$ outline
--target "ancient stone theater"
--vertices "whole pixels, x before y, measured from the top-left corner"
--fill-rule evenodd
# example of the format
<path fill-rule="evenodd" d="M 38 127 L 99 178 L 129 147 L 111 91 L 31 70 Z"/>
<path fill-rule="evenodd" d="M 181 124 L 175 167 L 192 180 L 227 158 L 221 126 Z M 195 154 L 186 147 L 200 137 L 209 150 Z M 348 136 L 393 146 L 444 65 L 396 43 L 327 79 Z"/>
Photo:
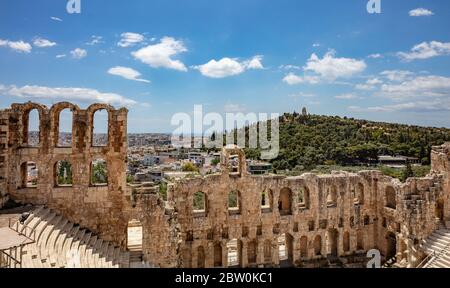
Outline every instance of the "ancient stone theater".
<path fill-rule="evenodd" d="M 379 251 L 383 266 L 388 267 L 450 267 L 450 218 L 449 201 L 450 143 L 432 149 L 432 166 L 430 174 L 423 178 L 410 178 L 404 183 L 375 171 L 352 173 L 338 171 L 328 175 L 305 174 L 295 177 L 272 175 L 254 176 L 247 172 L 245 154 L 236 146 L 226 146 L 221 153 L 221 172 L 205 176 L 197 175 L 168 183 L 167 198 L 163 199 L 155 188 L 140 184 L 129 185 L 126 180 L 127 158 L 127 109 L 118 109 L 102 104 L 95 104 L 84 110 L 71 103 L 58 103 L 51 107 L 32 103 L 12 104 L 9 109 L 0 110 L 0 206 L 12 200 L 31 209 L 0 230 L 0 267 L 112 267 L 206 268 L 219 267 L 367 267 L 368 251 Z M 71 147 L 58 146 L 59 113 L 68 108 L 73 114 Z M 107 145 L 96 146 L 93 131 L 93 117 L 98 110 L 106 110 L 108 114 Z M 37 109 L 39 116 L 39 144 L 31 146 L 28 142 L 29 112 Z M 108 173 L 104 184 L 93 183 L 91 175 L 93 164 L 100 160 L 105 161 Z M 61 161 L 71 164 L 72 183 L 68 184 L 59 183 L 57 171 Z M 27 185 L 27 168 L 30 162 L 38 166 L 37 183 Z M 194 199 L 200 199 L 201 205 L 194 206 Z M 231 157 L 238 160 L 236 165 L 231 163 Z"/>

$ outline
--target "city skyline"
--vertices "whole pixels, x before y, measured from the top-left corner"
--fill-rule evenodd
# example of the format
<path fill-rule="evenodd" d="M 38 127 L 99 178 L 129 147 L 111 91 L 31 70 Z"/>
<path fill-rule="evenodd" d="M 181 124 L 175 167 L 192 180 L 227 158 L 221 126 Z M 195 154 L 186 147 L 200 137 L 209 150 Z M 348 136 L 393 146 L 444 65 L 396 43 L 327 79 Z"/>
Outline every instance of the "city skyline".
<path fill-rule="evenodd" d="M 7 108 L 11 103 L 30 101 L 52 104 L 61 101 L 70 101 L 85 107 L 94 102 L 106 102 L 118 108 L 124 106 L 129 109 L 128 128 L 130 133 L 172 132 L 176 127 L 170 125 L 171 116 L 178 112 L 193 114 L 194 105 L 203 105 L 205 112 L 280 113 L 298 111 L 305 105 L 311 113 L 344 116 L 370 120 L 427 126 L 450 127 L 448 116 L 450 108 L 450 38 L 448 33 L 450 4 L 445 1 L 382 1 L 382 14 L 368 14 L 365 1 L 341 1 L 337 3 L 326 1 L 281 1 L 276 4 L 266 1 L 243 1 L 239 3 L 221 3 L 217 1 L 197 1 L 188 5 L 174 1 L 137 1 L 126 5 L 102 1 L 82 1 L 81 14 L 67 14 L 65 1 L 21 1 L 3 1 L 0 9 L 0 108 Z"/>

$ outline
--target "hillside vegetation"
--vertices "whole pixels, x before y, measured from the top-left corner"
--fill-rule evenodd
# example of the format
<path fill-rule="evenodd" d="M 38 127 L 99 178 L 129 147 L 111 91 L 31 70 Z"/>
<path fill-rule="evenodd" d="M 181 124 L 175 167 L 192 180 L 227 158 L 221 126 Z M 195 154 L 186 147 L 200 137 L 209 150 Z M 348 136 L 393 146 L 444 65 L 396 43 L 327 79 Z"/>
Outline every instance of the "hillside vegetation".
<path fill-rule="evenodd" d="M 432 128 L 366 121 L 347 118 L 292 113 L 294 114 L 284 114 L 280 119 L 280 152 L 278 158 L 271 161 L 275 170 L 283 170 L 300 171 L 311 170 L 323 165 L 354 166 L 365 164 L 377 159 L 379 155 L 400 155 L 419 158 L 423 165 L 430 165 L 431 146 L 440 145 L 450 140 L 450 129 L 440 128 Z M 258 159 L 261 152 L 257 149 L 246 149 L 247 158 Z"/>

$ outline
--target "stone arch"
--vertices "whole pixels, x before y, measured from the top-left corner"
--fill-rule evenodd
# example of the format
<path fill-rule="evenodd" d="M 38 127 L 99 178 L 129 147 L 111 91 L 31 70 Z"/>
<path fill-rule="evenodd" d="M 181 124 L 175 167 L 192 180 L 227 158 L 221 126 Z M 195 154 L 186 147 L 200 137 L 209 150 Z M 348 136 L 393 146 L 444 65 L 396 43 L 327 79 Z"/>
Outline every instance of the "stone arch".
<path fill-rule="evenodd" d="M 51 107 L 50 112 L 51 125 L 51 129 L 53 136 L 53 145 L 56 147 L 66 147 L 65 145 L 61 145 L 60 140 L 60 132 L 61 113 L 66 110 L 70 110 L 72 114 L 72 121 L 71 130 L 72 138 L 70 142 L 70 146 L 68 144 L 67 147 L 74 146 L 75 132 L 76 127 L 75 122 L 75 114 L 81 110 L 77 105 L 67 102 L 61 102 L 56 104 Z"/>
<path fill-rule="evenodd" d="M 205 268 L 206 257 L 205 256 L 205 250 L 203 246 L 199 246 L 197 249 L 197 268 Z"/>
<path fill-rule="evenodd" d="M 279 209 L 280 215 L 292 215 L 292 190 L 289 188 L 283 188 L 282 190 L 281 188 L 279 199 Z"/>
<path fill-rule="evenodd" d="M 247 173 L 247 167 L 245 155 L 244 151 L 236 145 L 227 145 L 222 149 L 221 158 L 221 165 L 231 177 L 241 177 L 245 173 Z"/>
<path fill-rule="evenodd" d="M 57 161 L 54 165 L 54 186 L 57 187 L 69 187 L 73 186 L 73 176 L 72 171 L 73 173 L 72 163 L 68 160 L 63 159 L 65 160 Z"/>
<path fill-rule="evenodd" d="M 437 219 L 442 222 L 445 220 L 445 203 L 443 199 L 438 199 L 436 202 L 435 213 L 436 219 Z"/>
<path fill-rule="evenodd" d="M 347 230 L 345 233 L 344 231 L 343 238 L 343 251 L 345 252 L 349 252 L 350 250 L 350 234 Z"/>
<path fill-rule="evenodd" d="M 192 256 L 191 249 L 190 247 L 186 247 L 184 248 L 183 249 L 183 268 L 192 268 Z"/>
<path fill-rule="evenodd" d="M 294 239 L 292 235 L 288 233 L 284 233 L 286 234 L 283 234 L 278 237 L 279 251 L 279 255 L 280 265 L 283 267 L 289 267 L 293 265 L 293 251 Z"/>
<path fill-rule="evenodd" d="M 273 191 L 270 189 L 265 189 L 261 194 L 261 208 L 263 213 L 267 213 L 272 212 L 273 206 Z"/>
<path fill-rule="evenodd" d="M 313 243 L 314 253 L 315 256 L 321 256 L 322 254 L 322 239 L 320 235 L 317 235 L 315 238 Z"/>
<path fill-rule="evenodd" d="M 310 207 L 310 192 L 308 187 L 304 186 L 300 188 L 298 194 L 298 205 L 300 209 L 309 209 Z"/>
<path fill-rule="evenodd" d="M 327 234 L 328 250 L 329 254 L 336 257 L 338 256 L 338 242 L 339 234 L 337 230 L 335 229 L 329 229 Z"/>
<path fill-rule="evenodd" d="M 326 199 L 328 208 L 329 207 L 336 207 L 337 205 L 338 194 L 336 185 L 331 185 L 331 187 L 328 187 L 327 192 L 327 197 Z"/>
<path fill-rule="evenodd" d="M 364 250 L 365 249 L 364 244 L 365 240 L 364 242 L 364 234 L 362 230 L 358 230 L 356 234 L 357 238 L 357 250 L 360 251 Z"/>
<path fill-rule="evenodd" d="M 91 186 L 104 186 L 108 185 L 108 168 L 107 161 L 104 159 L 99 158 L 92 161 L 90 167 L 90 182 Z"/>
<path fill-rule="evenodd" d="M 228 267 L 242 267 L 242 246 L 243 246 L 241 241 L 237 239 L 231 239 L 231 240 L 227 242 L 227 251 Z"/>
<path fill-rule="evenodd" d="M 38 168 L 36 162 L 27 161 L 23 162 L 20 166 L 20 185 L 19 189 L 30 188 L 37 188 L 38 180 Z"/>
<path fill-rule="evenodd" d="M 307 236 L 302 236 L 300 239 L 300 254 L 301 258 L 307 258 L 308 256 L 308 240 Z"/>
<path fill-rule="evenodd" d="M 253 240 L 247 243 L 247 256 L 248 264 L 251 265 L 256 265 L 257 261 L 257 244 L 256 240 Z"/>
<path fill-rule="evenodd" d="M 32 110 L 37 110 L 39 119 L 39 127 L 38 146 L 41 146 L 43 141 L 46 137 L 45 133 L 46 133 L 44 120 L 46 115 L 48 114 L 48 108 L 44 105 L 39 104 L 31 102 L 27 102 L 27 103 L 19 105 L 18 107 L 13 105 L 13 109 L 18 108 L 21 114 L 22 128 L 22 141 L 21 145 L 29 147 L 29 138 L 30 114 Z"/>
<path fill-rule="evenodd" d="M 216 242 L 214 246 L 214 267 L 221 267 L 223 266 L 222 259 L 222 247 L 221 243 Z"/>
<path fill-rule="evenodd" d="M 396 196 L 396 192 L 394 188 L 390 186 L 388 186 L 385 191 L 386 207 L 393 209 L 396 209 L 397 203 Z"/>
<path fill-rule="evenodd" d="M 397 239 L 395 234 L 391 232 L 388 232 L 386 236 L 386 260 L 389 260 L 395 257 L 396 257 L 397 251 Z"/>
<path fill-rule="evenodd" d="M 90 139 L 91 147 L 106 146 L 110 144 L 110 136 L 111 132 L 109 128 L 111 122 L 112 124 L 112 117 L 114 108 L 111 106 L 107 104 L 94 104 L 90 106 L 89 106 L 87 110 L 88 119 L 89 119 L 88 123 L 89 135 Z M 107 112 L 108 118 L 107 122 L 106 141 L 106 145 L 103 144 L 99 145 L 95 142 L 97 141 L 94 134 L 95 116 L 96 113 L 101 110 L 105 110 Z"/>

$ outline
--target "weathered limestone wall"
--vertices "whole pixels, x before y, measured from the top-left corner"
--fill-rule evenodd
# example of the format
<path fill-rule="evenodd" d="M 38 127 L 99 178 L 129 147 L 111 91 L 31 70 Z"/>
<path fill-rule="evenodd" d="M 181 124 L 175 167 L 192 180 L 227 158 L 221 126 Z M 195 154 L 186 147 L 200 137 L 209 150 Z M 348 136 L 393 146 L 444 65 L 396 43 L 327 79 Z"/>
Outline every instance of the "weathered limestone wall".
<path fill-rule="evenodd" d="M 32 103 L 25 104 L 13 104 L 10 110 L 2 111 L 2 117 L 8 116 L 9 122 L 9 135 L 7 151 L 8 156 L 7 169 L 9 173 L 7 178 L 8 192 L 15 201 L 23 203 L 42 204 L 61 213 L 72 221 L 99 234 L 106 240 L 110 240 L 122 245 L 126 244 L 126 232 L 127 222 L 122 213 L 126 204 L 124 193 L 126 186 L 127 117 L 127 109 L 114 110 L 111 106 L 100 104 L 95 104 L 84 110 L 71 103 L 57 103 L 49 109 L 46 106 Z M 93 142 L 93 117 L 95 112 L 102 109 L 106 110 L 109 116 L 108 131 L 108 144 L 104 147 L 94 147 Z M 58 147 L 59 113 L 67 107 L 73 112 L 72 147 Z M 73 185 L 69 187 L 55 185 L 55 163 L 63 160 L 69 161 L 72 166 Z M 34 109 L 38 109 L 40 122 L 39 147 L 30 147 L 27 143 L 28 124 L 29 112 Z M 108 184 L 103 186 L 96 186 L 91 183 L 91 162 L 99 159 L 106 160 L 108 171 Z M 27 162 L 36 162 L 38 169 L 38 187 L 32 188 L 23 187 L 20 166 Z"/>
<path fill-rule="evenodd" d="M 9 124 L 9 120 L 8 113 L 4 112 L 0 112 L 0 210 L 8 200 L 9 197 L 7 193 L 7 187 L 8 171 L 7 167 L 8 159 L 8 138 L 9 130 L 8 128 Z"/>
<path fill-rule="evenodd" d="M 433 232 L 442 222 L 450 220 L 450 144 L 432 148 L 432 173 L 423 179 L 410 178 L 405 184 L 372 170 L 355 173 L 338 172 L 328 175 L 305 174 L 299 177 L 267 176 L 252 176 L 246 173 L 244 152 L 236 147 L 224 148 L 221 159 L 222 174 L 188 178 L 169 184 L 167 201 L 163 201 L 153 188 L 126 186 L 127 120 L 127 109 L 116 110 L 109 105 L 95 104 L 84 110 L 70 103 L 59 103 L 50 108 L 35 103 L 13 104 L 11 109 L 0 111 L 0 207 L 9 195 L 14 201 L 46 206 L 57 211 L 74 222 L 125 248 L 128 222 L 133 219 L 139 220 L 143 227 L 143 252 L 145 260 L 160 267 L 228 267 L 229 243 L 237 243 L 237 251 L 233 251 L 238 259 L 238 265 L 244 267 L 286 265 L 308 266 L 316 260 L 365 254 L 369 249 L 377 248 L 388 258 L 396 256 L 399 263 L 413 267 L 424 257 L 419 249 L 420 242 Z M 109 112 L 108 146 L 98 147 L 93 146 L 93 114 L 101 108 Z M 58 147 L 59 112 L 68 107 L 73 113 L 72 146 L 68 148 Z M 55 185 L 55 163 L 62 160 L 70 161 L 73 169 L 73 185 L 67 188 Z M 27 142 L 28 116 L 31 109 L 37 109 L 40 116 L 40 139 L 38 147 L 30 147 Z M 108 170 L 108 184 L 104 186 L 92 185 L 90 179 L 92 160 L 106 159 Z M 23 188 L 22 163 L 35 162 L 39 171 L 37 188 Z M 204 209 L 194 211 L 194 195 L 198 192 L 203 192 L 206 200 Z M 286 240 L 286 260 L 279 258 L 279 238 L 283 234 Z M 230 192 L 236 193 L 238 206 L 230 209 L 228 201 Z M 239 161 L 239 168 L 232 163 L 230 156 Z"/>

